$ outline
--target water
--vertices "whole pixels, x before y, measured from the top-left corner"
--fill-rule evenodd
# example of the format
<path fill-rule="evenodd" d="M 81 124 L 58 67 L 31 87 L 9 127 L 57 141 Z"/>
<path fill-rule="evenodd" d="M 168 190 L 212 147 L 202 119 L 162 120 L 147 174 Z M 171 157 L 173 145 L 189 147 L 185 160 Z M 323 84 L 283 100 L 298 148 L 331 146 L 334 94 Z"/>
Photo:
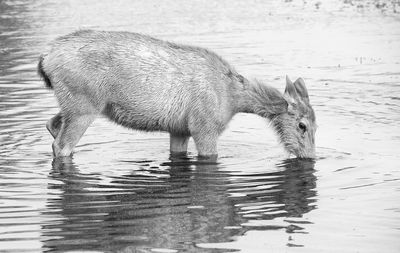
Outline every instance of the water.
<path fill-rule="evenodd" d="M 55 1 L 0 1 L 0 252 L 81 251 L 98 252 L 400 252 L 400 219 L 400 127 L 400 21 L 398 1 L 270 1 L 180 1 Z M 219 53 L 246 77 L 255 77 L 283 90 L 285 74 L 305 79 L 317 117 L 317 161 L 287 160 L 272 131 L 264 120 L 252 115 L 237 115 L 219 141 L 220 157 L 217 164 L 202 164 L 195 161 L 195 148 L 191 142 L 189 159 L 174 163 L 168 159 L 168 135 L 161 133 L 142 133 L 122 128 L 103 119 L 96 120 L 79 143 L 72 160 L 52 160 L 51 149 L 52 138 L 45 128 L 45 122 L 58 111 L 56 101 L 51 91 L 46 90 L 36 74 L 37 56 L 45 50 L 50 40 L 79 28 L 135 31 L 178 42 L 207 47 Z"/>

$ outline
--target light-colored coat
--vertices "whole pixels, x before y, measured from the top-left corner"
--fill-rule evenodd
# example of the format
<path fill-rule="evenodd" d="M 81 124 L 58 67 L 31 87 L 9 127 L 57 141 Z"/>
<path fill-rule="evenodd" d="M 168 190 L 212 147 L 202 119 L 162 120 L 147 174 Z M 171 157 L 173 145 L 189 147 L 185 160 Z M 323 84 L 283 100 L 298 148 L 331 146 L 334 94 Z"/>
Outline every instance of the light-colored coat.
<path fill-rule="evenodd" d="M 129 128 L 148 131 L 165 131 L 171 134 L 171 154 L 186 152 L 188 137 L 193 137 L 200 156 L 217 156 L 217 139 L 234 115 L 239 112 L 254 113 L 270 119 L 288 111 L 288 103 L 280 92 L 273 88 L 256 82 L 252 83 L 240 75 L 224 60 L 213 52 L 202 48 L 180 45 L 136 33 L 81 30 L 54 40 L 49 51 L 41 56 L 39 63 L 39 73 L 45 81 L 48 87 L 53 88 L 61 109 L 59 113 L 48 122 L 47 127 L 54 138 L 53 151 L 55 156 L 68 156 L 87 128 L 99 114 L 103 114 L 115 122 Z"/>

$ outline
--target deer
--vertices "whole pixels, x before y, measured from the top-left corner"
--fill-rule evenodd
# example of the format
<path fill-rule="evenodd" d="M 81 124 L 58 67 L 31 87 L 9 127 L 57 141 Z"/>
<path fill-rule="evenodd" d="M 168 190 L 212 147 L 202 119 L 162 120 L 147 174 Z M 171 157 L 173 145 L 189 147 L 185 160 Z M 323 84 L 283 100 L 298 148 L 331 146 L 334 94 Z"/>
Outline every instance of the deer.
<path fill-rule="evenodd" d="M 46 127 L 54 139 L 52 147 L 54 157 L 71 156 L 75 147 L 87 129 L 96 118 L 101 115 L 120 125 L 134 130 L 168 132 L 170 139 L 170 152 L 171 156 L 186 154 L 189 138 L 193 138 L 199 157 L 214 158 L 218 157 L 217 148 L 217 140 L 233 117 L 239 113 L 251 113 L 267 119 L 287 152 L 299 158 L 315 158 L 315 142 L 316 120 L 304 80 L 300 78 L 293 82 L 286 75 L 286 85 L 284 93 L 275 88 L 257 80 L 249 80 L 242 76 L 224 59 L 210 50 L 199 47 L 180 44 L 159 39 L 139 33 L 127 32 L 84 30 L 80 30 L 57 38 L 50 45 L 49 49 L 39 57 L 38 73 L 48 88 L 53 89 L 60 108 L 59 112 L 46 123 Z"/>

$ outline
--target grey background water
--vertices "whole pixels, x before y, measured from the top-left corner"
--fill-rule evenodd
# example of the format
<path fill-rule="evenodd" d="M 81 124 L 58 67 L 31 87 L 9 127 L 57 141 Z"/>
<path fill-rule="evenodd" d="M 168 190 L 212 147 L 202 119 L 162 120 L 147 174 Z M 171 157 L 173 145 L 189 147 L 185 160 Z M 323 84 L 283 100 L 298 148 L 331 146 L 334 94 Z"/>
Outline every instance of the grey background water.
<path fill-rule="evenodd" d="M 0 6 L 0 252 L 78 251 L 121 252 L 400 252 L 400 128 L 400 21 L 398 1 L 256 1 L 199 0 L 193 1 L 125 1 L 75 0 L 13 1 L 1 0 Z M 258 78 L 283 91 L 285 73 L 294 78 L 301 76 L 305 79 L 317 116 L 317 161 L 286 160 L 282 149 L 265 120 L 251 115 L 238 115 L 221 138 L 219 145 L 219 164 L 199 164 L 195 162 L 195 149 L 191 142 L 191 160 L 172 164 L 168 157 L 168 135 L 161 133 L 143 133 L 122 128 L 103 119 L 96 120 L 79 143 L 72 161 L 52 161 L 51 148 L 52 139 L 45 128 L 45 122 L 59 110 L 52 91 L 46 90 L 36 74 L 37 58 L 53 38 L 81 28 L 135 31 L 178 42 L 206 47 L 225 57 L 243 76 Z"/>

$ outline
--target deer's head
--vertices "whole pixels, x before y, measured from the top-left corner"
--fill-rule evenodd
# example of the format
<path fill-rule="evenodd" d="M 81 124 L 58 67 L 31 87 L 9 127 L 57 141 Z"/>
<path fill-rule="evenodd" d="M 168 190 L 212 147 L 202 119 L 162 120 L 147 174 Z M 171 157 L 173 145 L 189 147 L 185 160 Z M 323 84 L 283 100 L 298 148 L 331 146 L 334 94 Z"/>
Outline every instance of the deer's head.
<path fill-rule="evenodd" d="M 283 97 L 288 102 L 287 111 L 278 114 L 271 119 L 272 124 L 278 135 L 280 140 L 288 152 L 300 158 L 315 158 L 315 141 L 316 123 L 315 114 L 310 104 L 308 92 L 303 79 L 299 78 L 294 83 L 286 76 L 286 88 Z"/>

